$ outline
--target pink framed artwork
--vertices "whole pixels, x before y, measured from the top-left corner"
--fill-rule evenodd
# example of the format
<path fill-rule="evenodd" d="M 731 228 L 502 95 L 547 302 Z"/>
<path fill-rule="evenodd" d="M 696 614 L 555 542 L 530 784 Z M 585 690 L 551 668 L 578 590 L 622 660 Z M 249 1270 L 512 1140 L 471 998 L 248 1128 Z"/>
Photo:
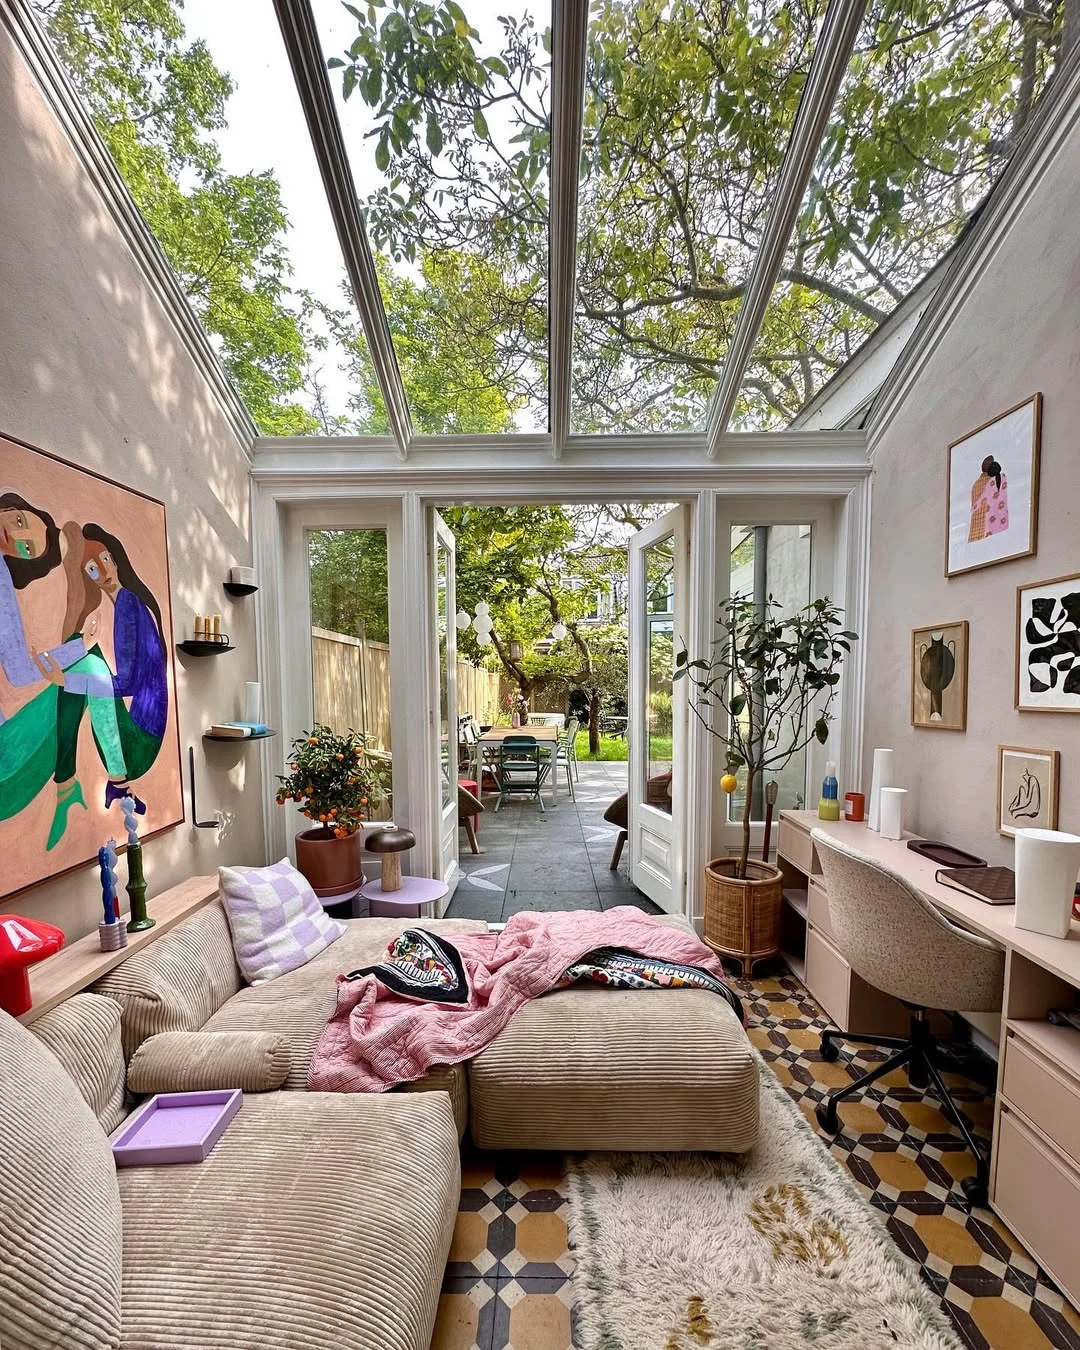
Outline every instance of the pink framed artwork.
<path fill-rule="evenodd" d="M 1 895 L 10 895 L 93 860 L 105 839 L 125 840 L 120 800 L 128 791 L 134 796 L 143 838 L 173 827 L 184 819 L 171 632 L 171 607 L 165 512 L 162 502 L 12 438 L 0 437 L 0 804 Z"/>

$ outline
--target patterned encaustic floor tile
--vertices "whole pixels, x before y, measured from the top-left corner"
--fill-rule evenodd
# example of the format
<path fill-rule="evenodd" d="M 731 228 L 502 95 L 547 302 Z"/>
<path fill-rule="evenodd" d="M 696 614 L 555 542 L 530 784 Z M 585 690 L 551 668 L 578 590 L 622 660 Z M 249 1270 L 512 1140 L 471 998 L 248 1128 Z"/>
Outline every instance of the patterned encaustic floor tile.
<path fill-rule="evenodd" d="M 967 1350 L 1080 1350 L 1080 1318 L 1000 1220 L 988 1210 L 968 1211 L 956 1186 L 975 1169 L 959 1134 L 944 1117 L 932 1095 L 912 1089 L 900 1070 L 840 1107 L 841 1131 L 826 1142 L 870 1203 L 879 1210 L 900 1250 L 917 1265 L 924 1280 L 940 1299 Z M 572 1255 L 568 1243 L 561 1158 L 512 1156 L 465 1153 L 462 1196 L 431 1350 L 572 1350 Z M 852 1056 L 846 1045 L 837 1063 L 824 1063 L 819 1054 L 820 1033 L 829 1020 L 794 975 L 780 974 L 735 982 L 746 1006 L 748 1035 L 816 1129 L 814 1108 L 825 1094 L 863 1072 L 880 1056 L 872 1050 Z M 994 1101 L 976 1056 L 964 1070 L 944 1075 L 958 1102 L 984 1138 L 989 1136 Z"/>

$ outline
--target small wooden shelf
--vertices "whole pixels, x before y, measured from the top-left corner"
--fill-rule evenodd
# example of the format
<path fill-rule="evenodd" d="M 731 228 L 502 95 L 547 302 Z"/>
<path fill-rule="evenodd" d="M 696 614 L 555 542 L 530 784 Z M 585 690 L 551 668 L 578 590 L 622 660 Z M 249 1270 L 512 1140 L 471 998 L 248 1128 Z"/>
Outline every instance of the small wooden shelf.
<path fill-rule="evenodd" d="M 177 649 L 189 655 L 198 657 L 215 655 L 234 650 L 229 640 L 221 641 L 203 641 L 191 639 L 177 643 Z"/>
<path fill-rule="evenodd" d="M 805 920 L 808 914 L 808 889 L 784 888 L 783 897 L 785 903 Z"/>
<path fill-rule="evenodd" d="M 202 735 L 204 740 L 241 745 L 256 740 L 271 738 L 278 734 L 274 729 L 269 731 L 253 733 L 248 736 L 232 736 L 220 735 L 207 732 Z"/>
<path fill-rule="evenodd" d="M 248 584 L 229 582 L 223 582 L 223 588 L 228 594 L 234 597 L 243 597 L 257 592 L 259 586 L 252 584 Z"/>
<path fill-rule="evenodd" d="M 1080 1032 L 1071 1027 L 1055 1025 L 1048 1021 L 1008 1019 L 1008 1029 L 1043 1053 L 1049 1060 L 1080 1080 Z"/>

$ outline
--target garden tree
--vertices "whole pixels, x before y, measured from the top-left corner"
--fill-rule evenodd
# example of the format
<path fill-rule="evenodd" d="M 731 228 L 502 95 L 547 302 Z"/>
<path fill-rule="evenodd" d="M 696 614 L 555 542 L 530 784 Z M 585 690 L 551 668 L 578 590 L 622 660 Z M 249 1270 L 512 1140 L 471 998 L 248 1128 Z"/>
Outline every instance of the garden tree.
<path fill-rule="evenodd" d="M 733 330 L 824 14 L 825 0 L 764 5 L 748 0 L 597 0 L 592 9 L 586 77 L 573 384 L 576 429 L 673 429 L 698 426 Z M 1076 18 L 1075 0 L 872 0 L 736 409 L 735 425 L 774 425 L 791 417 L 947 249 L 1017 143 Z M 386 180 L 364 202 L 372 239 L 408 273 L 418 294 L 398 295 L 384 272 L 390 322 L 399 329 L 399 354 L 416 339 L 450 353 L 475 351 L 508 416 L 545 403 L 550 39 L 528 14 L 486 21 L 482 36 L 457 0 L 375 0 L 347 7 L 357 26 L 350 48 L 331 59 L 345 96 L 367 104 L 376 167 Z M 402 372 L 418 406 L 428 392 L 406 356 Z M 428 407 L 437 430 L 453 425 L 436 400 Z"/>
<path fill-rule="evenodd" d="M 258 427 L 265 434 L 303 434 L 320 429 L 300 398 L 312 353 L 303 314 L 303 297 L 291 296 L 285 240 L 287 221 L 276 179 L 270 171 L 229 174 L 223 170 L 214 136 L 224 125 L 232 84 L 202 41 L 186 42 L 178 0 L 33 0 L 36 8 L 146 221 L 166 253 L 198 317 L 215 341 L 223 362 Z"/>
<path fill-rule="evenodd" d="M 347 529 L 312 531 L 309 536 L 311 619 L 313 625 L 338 633 L 389 643 L 389 617 L 386 532 L 382 530 Z"/>

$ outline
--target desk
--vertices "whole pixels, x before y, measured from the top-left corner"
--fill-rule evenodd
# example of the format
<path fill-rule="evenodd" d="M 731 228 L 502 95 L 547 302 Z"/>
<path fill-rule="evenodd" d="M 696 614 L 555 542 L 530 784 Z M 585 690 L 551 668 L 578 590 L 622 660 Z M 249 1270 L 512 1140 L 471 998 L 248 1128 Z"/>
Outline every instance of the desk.
<path fill-rule="evenodd" d="M 482 784 L 482 766 L 484 749 L 497 748 L 508 736 L 525 736 L 534 738 L 541 749 L 547 752 L 550 760 L 550 780 L 552 787 L 552 805 L 557 802 L 557 775 L 556 750 L 560 727 L 551 724 L 543 725 L 530 724 L 519 728 L 497 726 L 491 728 L 480 736 L 474 747 L 474 779 Z"/>
<path fill-rule="evenodd" d="M 822 822 L 813 811 L 783 811 L 780 815 L 778 861 L 785 878 L 785 945 L 789 963 L 842 1031 L 883 1032 L 907 1016 L 900 1004 L 863 982 L 838 951 L 829 924 L 827 892 L 809 832 L 817 827 L 896 873 L 957 924 L 990 939 L 1006 953 L 992 1149 L 990 1205 L 1049 1272 L 1072 1303 L 1080 1309 L 1080 1245 L 1075 1240 L 1080 1211 L 1080 1032 L 1050 1025 L 1045 1016 L 1053 1007 L 1080 1006 L 1080 922 L 1074 921 L 1068 938 L 1061 940 L 1015 927 L 1013 906 L 991 906 L 935 881 L 938 865 L 911 852 L 904 841 L 886 840 L 862 823 Z M 804 955 L 800 962 L 800 931 Z"/>

